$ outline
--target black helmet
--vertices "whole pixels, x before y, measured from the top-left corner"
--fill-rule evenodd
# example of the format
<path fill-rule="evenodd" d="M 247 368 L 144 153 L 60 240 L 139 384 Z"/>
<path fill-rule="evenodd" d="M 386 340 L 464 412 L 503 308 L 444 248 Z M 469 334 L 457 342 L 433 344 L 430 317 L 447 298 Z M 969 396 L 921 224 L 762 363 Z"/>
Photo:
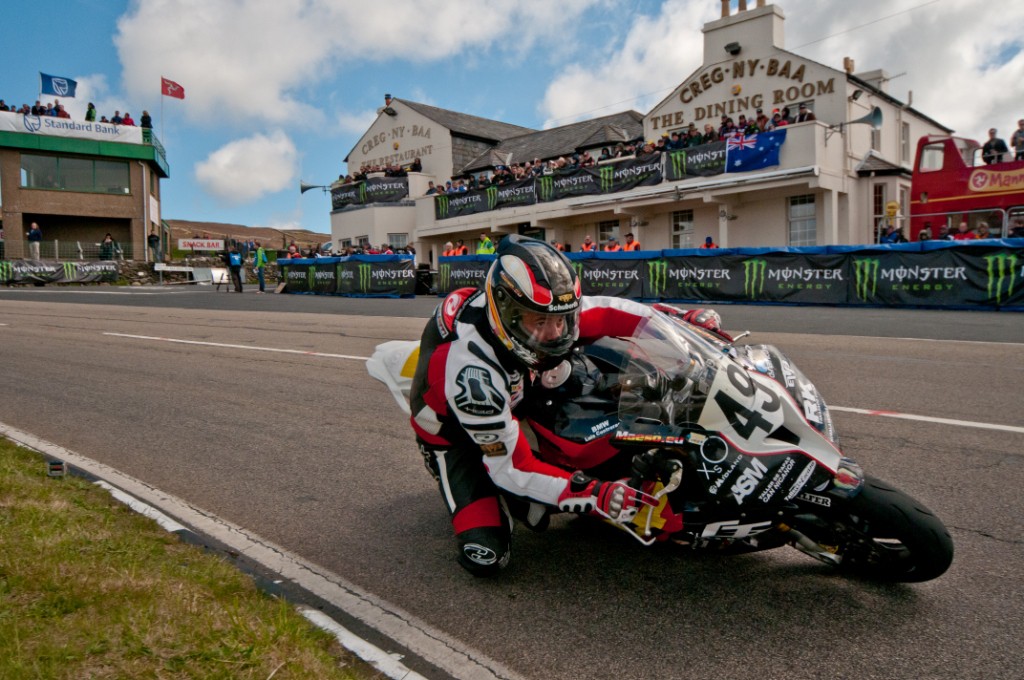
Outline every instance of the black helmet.
<path fill-rule="evenodd" d="M 495 251 L 496 258 L 487 275 L 486 288 L 489 321 L 496 336 L 521 362 L 531 369 L 542 370 L 554 366 L 570 351 L 579 334 L 578 323 L 581 304 L 580 281 L 569 260 L 560 252 L 541 241 L 517 235 L 510 235 L 502 240 Z M 530 328 L 524 325 L 524 315 L 533 313 L 547 317 L 529 318 Z"/>

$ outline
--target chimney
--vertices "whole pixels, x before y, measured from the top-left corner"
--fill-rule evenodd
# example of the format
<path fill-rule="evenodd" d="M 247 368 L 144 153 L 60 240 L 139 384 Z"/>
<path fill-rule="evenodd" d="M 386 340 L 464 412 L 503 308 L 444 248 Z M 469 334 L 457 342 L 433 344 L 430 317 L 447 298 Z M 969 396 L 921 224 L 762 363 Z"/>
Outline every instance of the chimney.
<path fill-rule="evenodd" d="M 726 18 L 730 16 L 730 0 L 721 0 L 721 18 Z"/>

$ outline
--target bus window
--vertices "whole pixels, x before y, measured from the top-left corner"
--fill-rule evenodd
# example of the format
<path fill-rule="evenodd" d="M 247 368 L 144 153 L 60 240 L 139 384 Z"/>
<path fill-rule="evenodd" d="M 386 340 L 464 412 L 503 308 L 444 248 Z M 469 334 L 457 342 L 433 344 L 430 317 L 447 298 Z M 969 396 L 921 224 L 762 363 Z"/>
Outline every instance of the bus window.
<path fill-rule="evenodd" d="M 943 166 L 944 156 L 944 143 L 926 145 L 922 148 L 918 171 L 925 172 L 941 170 Z"/>

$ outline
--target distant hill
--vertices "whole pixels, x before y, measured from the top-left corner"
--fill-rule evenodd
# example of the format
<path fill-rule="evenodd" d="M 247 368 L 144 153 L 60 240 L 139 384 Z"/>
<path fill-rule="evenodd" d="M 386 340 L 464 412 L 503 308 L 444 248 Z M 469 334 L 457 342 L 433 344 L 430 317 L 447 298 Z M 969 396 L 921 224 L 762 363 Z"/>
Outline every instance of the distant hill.
<path fill-rule="evenodd" d="M 287 229 L 282 231 L 266 227 L 250 227 L 238 224 L 168 219 L 164 220 L 170 227 L 172 240 L 208 235 L 211 238 L 216 238 L 244 240 L 249 239 L 259 240 L 266 247 L 274 249 L 285 248 L 292 239 L 301 247 L 310 247 L 331 240 L 331 234 L 313 232 L 306 230 Z"/>

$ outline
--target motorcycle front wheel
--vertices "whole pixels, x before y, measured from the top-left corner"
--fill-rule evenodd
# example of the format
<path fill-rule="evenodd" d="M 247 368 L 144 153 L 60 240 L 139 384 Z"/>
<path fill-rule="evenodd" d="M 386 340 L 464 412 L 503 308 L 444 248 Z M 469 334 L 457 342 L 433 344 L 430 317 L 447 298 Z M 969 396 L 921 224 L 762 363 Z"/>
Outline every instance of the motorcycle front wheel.
<path fill-rule="evenodd" d="M 854 498 L 833 509 L 842 511 L 842 516 L 834 517 L 838 552 L 842 556 L 840 570 L 876 580 L 895 582 L 922 582 L 936 578 L 944 573 L 952 562 L 954 550 L 950 534 L 941 521 L 926 507 L 908 495 L 881 480 L 867 476 L 861 492 Z"/>

